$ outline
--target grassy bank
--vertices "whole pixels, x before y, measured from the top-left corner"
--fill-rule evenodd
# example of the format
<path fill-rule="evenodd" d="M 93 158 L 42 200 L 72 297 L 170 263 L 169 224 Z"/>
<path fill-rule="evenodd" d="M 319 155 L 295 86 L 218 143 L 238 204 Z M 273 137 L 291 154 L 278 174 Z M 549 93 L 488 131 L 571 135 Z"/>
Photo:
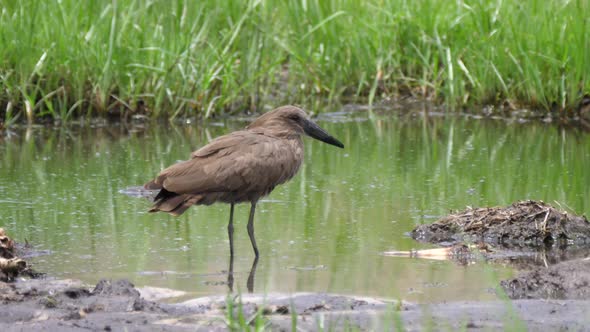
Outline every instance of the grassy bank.
<path fill-rule="evenodd" d="M 335 101 L 343 97 L 374 103 L 386 98 L 409 94 L 446 103 L 455 109 L 461 106 L 504 103 L 565 115 L 575 114 L 585 94 L 590 94 L 590 23 L 586 14 L 590 12 L 590 0 L 559 1 L 530 0 L 526 1 L 478 0 L 468 1 L 338 0 L 262 1 L 138 1 L 134 0 L 102 1 L 16 1 L 0 0 L 0 108 L 6 123 L 17 119 L 58 118 L 65 121 L 78 116 L 118 115 L 129 111 L 146 112 L 153 116 L 209 116 L 217 112 L 252 109 L 267 103 L 275 105 L 288 101 L 308 106 L 317 100 Z"/>

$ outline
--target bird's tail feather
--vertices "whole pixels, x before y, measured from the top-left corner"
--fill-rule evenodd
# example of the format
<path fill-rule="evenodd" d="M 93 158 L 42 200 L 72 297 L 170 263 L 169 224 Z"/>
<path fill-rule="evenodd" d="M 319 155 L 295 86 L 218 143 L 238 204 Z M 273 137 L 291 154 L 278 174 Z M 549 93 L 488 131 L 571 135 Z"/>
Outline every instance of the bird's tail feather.
<path fill-rule="evenodd" d="M 178 216 L 182 214 L 191 206 L 198 202 L 202 197 L 198 195 L 185 195 L 179 195 L 173 196 L 163 197 L 157 200 L 149 211 L 150 212 L 157 212 L 159 211 L 168 213 L 175 216 Z"/>
<path fill-rule="evenodd" d="M 145 183 L 143 187 L 148 190 L 158 190 L 163 188 L 163 186 L 155 181 L 156 180 L 153 180 L 146 183 Z"/>

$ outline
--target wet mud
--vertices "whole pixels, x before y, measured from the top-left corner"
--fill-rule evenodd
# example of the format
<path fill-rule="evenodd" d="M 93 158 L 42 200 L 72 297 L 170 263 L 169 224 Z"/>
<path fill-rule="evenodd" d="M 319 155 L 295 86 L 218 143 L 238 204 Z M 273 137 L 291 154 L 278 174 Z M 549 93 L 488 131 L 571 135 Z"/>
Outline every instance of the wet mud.
<path fill-rule="evenodd" d="M 502 281 L 501 286 L 509 297 L 513 299 L 567 299 L 590 300 L 590 258 L 579 259 L 563 262 L 548 267 L 542 266 L 536 268 L 531 271 L 526 272 L 513 279 Z"/>
<path fill-rule="evenodd" d="M 240 296 L 233 294 L 199 298 L 179 303 L 167 303 L 163 301 L 150 299 L 150 293 L 136 288 L 127 280 L 103 280 L 93 287 L 88 287 L 74 280 L 30 280 L 13 283 L 0 283 L 0 331 L 7 331 L 181 331 L 224 331 L 245 326 L 236 324 L 240 320 L 238 310 L 243 313 L 244 324 L 254 326 L 256 314 L 268 330 L 289 331 L 295 323 L 298 330 L 340 330 L 344 328 L 366 330 L 391 330 L 400 328 L 407 331 L 435 330 L 457 328 L 468 331 L 498 329 L 517 327 L 534 331 L 561 330 L 580 330 L 589 323 L 590 301 L 575 301 L 517 300 L 510 302 L 497 301 L 485 302 L 451 302 L 435 304 L 417 304 L 391 300 L 319 293 L 273 294 L 262 295 L 252 294 Z M 166 290 L 160 290 L 159 297 L 165 297 Z"/>
<path fill-rule="evenodd" d="M 134 315 L 135 312 L 145 312 L 155 316 L 165 313 L 159 306 L 152 302 L 144 300 L 130 282 L 123 280 L 113 282 L 104 280 L 99 282 L 93 289 L 82 285 L 79 281 L 67 280 L 54 281 L 38 279 L 11 283 L 0 283 L 0 330 L 4 331 L 23 330 L 42 330 L 55 331 L 88 329 L 93 330 L 122 330 L 127 326 L 141 326 L 147 323 L 145 315 Z"/>

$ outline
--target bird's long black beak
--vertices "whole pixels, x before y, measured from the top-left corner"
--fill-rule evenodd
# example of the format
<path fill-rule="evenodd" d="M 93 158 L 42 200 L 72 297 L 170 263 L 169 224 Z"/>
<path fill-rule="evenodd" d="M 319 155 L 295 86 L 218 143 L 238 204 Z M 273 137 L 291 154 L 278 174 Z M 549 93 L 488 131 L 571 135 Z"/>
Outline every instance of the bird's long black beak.
<path fill-rule="evenodd" d="M 342 148 L 345 146 L 338 140 L 327 133 L 326 131 L 310 120 L 304 120 L 303 128 L 305 133 L 311 137 L 326 143 L 332 145 Z"/>

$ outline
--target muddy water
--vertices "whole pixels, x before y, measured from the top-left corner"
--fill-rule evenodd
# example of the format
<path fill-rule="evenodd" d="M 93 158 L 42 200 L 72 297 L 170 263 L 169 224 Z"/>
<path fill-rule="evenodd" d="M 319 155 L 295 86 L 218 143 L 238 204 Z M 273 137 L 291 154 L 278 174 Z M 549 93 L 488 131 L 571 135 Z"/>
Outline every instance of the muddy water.
<path fill-rule="evenodd" d="M 384 251 L 428 248 L 409 239 L 406 233 L 418 224 L 431 222 L 451 209 L 462 209 L 466 206 L 505 205 L 520 199 L 539 199 L 585 215 L 590 215 L 590 135 L 543 124 L 519 124 L 496 120 L 473 120 L 462 117 L 449 117 L 395 116 L 358 112 L 350 114 L 341 113 L 322 117 L 319 123 L 347 146 L 342 150 L 308 139 L 306 143 L 306 161 L 297 178 L 277 189 L 259 205 L 256 217 L 256 233 L 261 254 L 254 280 L 254 292 L 317 291 L 400 298 L 418 301 L 496 298 L 492 290 L 498 286 L 498 281 L 512 276 L 515 272 L 508 266 L 479 263 L 464 267 L 448 262 L 386 257 L 379 254 Z M 16 240 L 27 241 L 52 254 L 36 257 L 32 261 L 37 269 L 59 278 L 78 278 L 93 284 L 101 277 L 129 278 L 139 285 L 162 286 L 186 291 L 193 295 L 219 294 L 227 291 L 228 245 L 226 227 L 230 207 L 223 205 L 193 208 L 179 218 L 145 212 L 150 202 L 120 194 L 120 189 L 144 183 L 167 165 L 188 157 L 189 153 L 214 137 L 242 127 L 247 123 L 242 118 L 202 124 L 97 127 L 93 128 L 34 128 L 3 137 L 0 143 L 0 223 Z M 236 248 L 234 288 L 245 292 L 253 255 L 246 231 L 248 205 L 239 205 L 236 210 Z"/>

